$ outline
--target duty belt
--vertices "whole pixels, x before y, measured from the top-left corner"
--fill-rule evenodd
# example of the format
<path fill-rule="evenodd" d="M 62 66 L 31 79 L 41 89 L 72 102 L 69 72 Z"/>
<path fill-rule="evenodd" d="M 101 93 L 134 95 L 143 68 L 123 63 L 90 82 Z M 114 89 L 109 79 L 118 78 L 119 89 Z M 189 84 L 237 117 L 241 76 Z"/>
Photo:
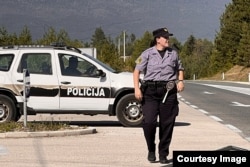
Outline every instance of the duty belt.
<path fill-rule="evenodd" d="M 145 84 L 150 87 L 150 86 L 153 87 L 154 86 L 156 87 L 159 86 L 157 87 L 162 86 L 166 86 L 166 84 L 170 81 L 145 81 Z"/>

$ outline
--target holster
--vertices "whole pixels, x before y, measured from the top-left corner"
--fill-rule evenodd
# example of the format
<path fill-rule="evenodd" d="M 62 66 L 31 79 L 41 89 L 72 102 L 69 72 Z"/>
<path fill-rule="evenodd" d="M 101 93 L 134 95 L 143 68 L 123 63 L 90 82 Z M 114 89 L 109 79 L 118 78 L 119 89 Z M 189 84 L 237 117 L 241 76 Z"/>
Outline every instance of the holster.
<path fill-rule="evenodd" d="M 140 88 L 142 93 L 144 93 L 147 87 L 147 83 L 145 81 L 141 80 L 139 80 L 140 82 Z"/>

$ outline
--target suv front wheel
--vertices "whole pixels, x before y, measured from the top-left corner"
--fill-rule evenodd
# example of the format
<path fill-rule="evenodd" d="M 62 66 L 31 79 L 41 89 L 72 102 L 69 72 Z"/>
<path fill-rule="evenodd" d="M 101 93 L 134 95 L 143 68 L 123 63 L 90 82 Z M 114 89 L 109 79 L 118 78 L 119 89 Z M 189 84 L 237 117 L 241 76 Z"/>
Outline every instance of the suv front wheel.
<path fill-rule="evenodd" d="M 142 121 L 143 117 L 141 109 L 141 104 L 134 96 L 134 94 L 127 94 L 119 100 L 119 101 L 116 108 L 116 114 L 118 119 L 123 126 L 132 127 L 140 126 Z"/>
<path fill-rule="evenodd" d="M 4 95 L 0 95 L 0 123 L 6 122 L 15 121 L 16 110 L 15 106 L 13 102 L 9 97 Z"/>

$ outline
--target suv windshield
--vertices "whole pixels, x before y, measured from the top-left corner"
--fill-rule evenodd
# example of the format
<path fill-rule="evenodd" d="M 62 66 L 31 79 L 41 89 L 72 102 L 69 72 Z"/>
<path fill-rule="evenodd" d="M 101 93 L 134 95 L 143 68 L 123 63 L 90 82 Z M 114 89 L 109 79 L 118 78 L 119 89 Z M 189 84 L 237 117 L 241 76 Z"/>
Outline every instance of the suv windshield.
<path fill-rule="evenodd" d="M 96 59 L 92 56 L 88 55 L 84 53 L 83 55 L 94 61 L 103 67 L 107 70 L 113 73 L 117 73 L 118 72 L 106 64 L 102 62 L 97 59 Z"/>

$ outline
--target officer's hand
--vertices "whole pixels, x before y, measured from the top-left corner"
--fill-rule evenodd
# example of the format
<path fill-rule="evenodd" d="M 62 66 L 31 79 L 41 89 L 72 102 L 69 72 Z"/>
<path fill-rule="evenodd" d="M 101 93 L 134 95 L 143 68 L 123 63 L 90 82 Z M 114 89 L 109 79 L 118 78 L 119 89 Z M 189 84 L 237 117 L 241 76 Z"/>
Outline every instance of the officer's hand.
<path fill-rule="evenodd" d="M 183 81 L 179 81 L 177 84 L 177 91 L 180 92 L 184 90 L 184 82 Z"/>
<path fill-rule="evenodd" d="M 140 89 L 141 88 L 135 88 L 135 97 L 137 100 L 142 101 L 142 93 Z"/>

